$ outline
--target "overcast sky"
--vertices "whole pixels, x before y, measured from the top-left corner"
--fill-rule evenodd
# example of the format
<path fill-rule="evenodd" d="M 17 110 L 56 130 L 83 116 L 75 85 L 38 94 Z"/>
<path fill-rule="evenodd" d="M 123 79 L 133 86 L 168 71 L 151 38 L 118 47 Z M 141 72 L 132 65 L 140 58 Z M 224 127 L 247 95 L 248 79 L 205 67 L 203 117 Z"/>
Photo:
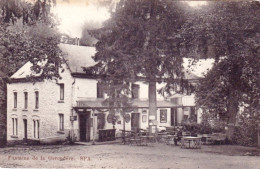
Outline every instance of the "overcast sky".
<path fill-rule="evenodd" d="M 110 15 L 107 9 L 103 7 L 101 8 L 97 8 L 96 6 L 89 4 L 91 5 L 86 5 L 66 3 L 58 3 L 54 10 L 54 13 L 57 14 L 58 18 L 59 18 L 61 23 L 60 24 L 59 29 L 61 33 L 65 33 L 71 36 L 72 37 L 81 37 L 81 35 L 84 23 L 90 20 L 92 20 L 98 22 L 102 22 L 106 20 L 110 17 Z"/>
<path fill-rule="evenodd" d="M 56 6 L 53 11 L 60 18 L 61 26 L 60 24 L 59 29 L 62 33 L 66 33 L 72 37 L 81 37 L 81 34 L 84 23 L 90 20 L 92 20 L 96 22 L 101 22 L 101 23 L 106 20 L 110 17 L 110 15 L 107 8 L 103 7 L 99 7 L 95 5 L 95 0 L 58 0 Z M 190 6 L 194 7 L 198 7 L 207 3 L 206 1 L 186 1 Z"/>

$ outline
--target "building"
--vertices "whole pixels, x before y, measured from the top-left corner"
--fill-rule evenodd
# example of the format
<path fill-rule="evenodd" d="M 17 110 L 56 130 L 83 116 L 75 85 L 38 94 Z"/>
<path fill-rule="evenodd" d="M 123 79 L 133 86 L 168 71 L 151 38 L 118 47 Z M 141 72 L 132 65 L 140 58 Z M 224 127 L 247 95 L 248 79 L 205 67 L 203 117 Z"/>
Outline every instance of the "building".
<path fill-rule="evenodd" d="M 91 47 L 87 47 L 65 44 L 60 44 L 60 48 L 66 55 L 64 56 L 67 61 L 60 70 L 61 79 L 57 80 L 45 80 L 41 82 L 33 83 L 27 80 L 26 77 L 32 74 L 36 77 L 41 74 L 33 74 L 30 68 L 32 64 L 29 62 L 20 68 L 11 78 L 11 82 L 7 86 L 7 99 L 8 103 L 7 112 L 7 140 L 9 144 L 25 141 L 38 141 L 45 143 L 64 140 L 69 136 L 74 136 L 77 141 L 89 141 L 94 138 L 98 139 L 98 133 L 99 129 L 113 129 L 112 118 L 109 114 L 109 107 L 104 106 L 103 102 L 106 97 L 101 88 L 97 78 L 92 75 L 87 74 L 83 71 L 82 67 L 94 66 L 95 62 L 91 57 L 95 54 L 95 48 Z M 193 115 L 199 122 L 200 114 L 195 111 L 194 97 L 188 95 L 188 100 L 182 96 L 174 97 L 166 99 L 157 93 L 157 114 L 158 126 L 173 126 L 180 125 L 183 119 Z M 133 92 L 133 110 L 126 115 L 125 120 L 125 129 L 130 130 L 134 128 L 139 128 L 146 129 L 148 126 L 148 116 L 149 112 L 148 107 L 148 86 L 145 82 L 139 81 L 131 85 Z M 123 129 L 123 118 L 121 114 L 117 112 L 114 126 L 118 137 L 121 133 L 119 129 Z"/>

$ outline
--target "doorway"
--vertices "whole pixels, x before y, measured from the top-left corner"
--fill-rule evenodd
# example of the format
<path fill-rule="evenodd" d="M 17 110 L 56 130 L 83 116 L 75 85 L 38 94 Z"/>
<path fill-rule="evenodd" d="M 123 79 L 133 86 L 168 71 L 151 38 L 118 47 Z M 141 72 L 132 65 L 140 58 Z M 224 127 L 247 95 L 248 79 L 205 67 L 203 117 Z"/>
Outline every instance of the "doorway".
<path fill-rule="evenodd" d="M 138 113 L 131 113 L 131 130 L 136 131 L 140 130 L 139 129 L 140 114 Z"/>
<path fill-rule="evenodd" d="M 88 113 L 80 114 L 79 117 L 79 129 L 80 137 L 80 141 L 87 142 L 91 141 L 90 140 L 90 112 L 86 112 Z"/>
<path fill-rule="evenodd" d="M 23 119 L 24 125 L 24 141 L 27 141 L 27 119 Z"/>
<path fill-rule="evenodd" d="M 177 108 L 171 108 L 171 126 L 177 126 L 178 122 L 177 124 Z"/>

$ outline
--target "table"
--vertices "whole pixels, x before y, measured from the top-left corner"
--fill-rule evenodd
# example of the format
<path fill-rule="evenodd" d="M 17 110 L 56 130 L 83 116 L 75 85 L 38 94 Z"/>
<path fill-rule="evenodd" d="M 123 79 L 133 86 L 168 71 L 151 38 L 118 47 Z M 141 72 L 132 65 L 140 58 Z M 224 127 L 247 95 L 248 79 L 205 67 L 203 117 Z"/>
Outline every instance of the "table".
<path fill-rule="evenodd" d="M 212 136 L 208 134 L 204 134 L 201 136 L 201 140 L 203 144 L 207 144 L 212 143 L 212 139 L 211 138 Z"/>
<path fill-rule="evenodd" d="M 120 131 L 122 131 L 122 138 L 123 144 L 130 143 L 131 143 L 131 140 L 130 140 L 133 134 L 135 137 L 136 133 L 136 132 L 132 130 L 121 130 L 120 128 Z"/>
<path fill-rule="evenodd" d="M 201 148 L 201 138 L 199 137 L 194 137 L 188 136 L 190 137 L 183 137 L 181 141 L 181 148 L 197 148 Z M 186 143 L 188 143 L 188 147 L 187 147 Z"/>

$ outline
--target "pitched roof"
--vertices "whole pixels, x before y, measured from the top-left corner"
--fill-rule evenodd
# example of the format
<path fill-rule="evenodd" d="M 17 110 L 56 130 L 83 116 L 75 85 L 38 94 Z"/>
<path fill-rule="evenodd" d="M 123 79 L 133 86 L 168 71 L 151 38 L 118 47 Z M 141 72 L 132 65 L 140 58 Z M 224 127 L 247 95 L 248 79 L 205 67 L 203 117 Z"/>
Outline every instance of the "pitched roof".
<path fill-rule="evenodd" d="M 95 55 L 96 51 L 95 47 L 90 47 L 73 45 L 69 44 L 64 44 L 60 43 L 59 46 L 63 53 L 63 56 L 67 63 L 72 73 L 81 73 L 85 74 L 84 70 L 83 72 L 83 67 L 87 67 L 94 66 L 96 62 L 91 58 Z M 28 62 L 18 70 L 11 78 L 16 79 L 25 78 L 31 75 L 38 76 L 41 74 L 35 74 L 31 69 L 32 63 Z M 185 71 L 185 77 L 188 79 L 199 79 L 201 75 L 194 74 L 194 72 L 189 71 Z"/>
<path fill-rule="evenodd" d="M 91 47 L 81 46 L 66 44 L 59 44 L 60 49 L 61 49 L 64 54 L 64 57 L 67 62 L 72 73 L 84 73 L 82 67 L 87 67 L 95 65 L 95 61 L 92 58 L 92 56 L 94 56 L 96 52 L 96 51 L 95 47 Z"/>
<path fill-rule="evenodd" d="M 77 72 L 78 73 L 84 73 L 83 69 L 81 68 L 84 67 L 92 66 L 96 63 L 95 62 L 92 58 L 96 52 L 95 48 L 93 47 L 78 46 L 74 45 L 64 44 L 59 44 L 60 49 L 62 50 L 64 59 L 66 60 L 71 71 L 73 73 Z M 31 70 L 31 67 L 34 65 L 30 62 L 25 63 L 20 69 L 11 76 L 12 79 L 18 79 L 25 78 L 31 75 L 38 77 L 41 73 L 36 74 L 35 72 Z"/>
<path fill-rule="evenodd" d="M 35 73 L 32 69 L 31 71 L 31 67 L 34 65 L 29 61 L 27 63 L 23 65 L 20 69 L 11 76 L 12 79 L 16 79 L 25 78 L 32 75 L 36 77 L 40 76 L 42 72 L 38 73 Z M 43 62 L 39 65 L 43 65 L 42 66 L 46 64 L 46 62 Z"/>

